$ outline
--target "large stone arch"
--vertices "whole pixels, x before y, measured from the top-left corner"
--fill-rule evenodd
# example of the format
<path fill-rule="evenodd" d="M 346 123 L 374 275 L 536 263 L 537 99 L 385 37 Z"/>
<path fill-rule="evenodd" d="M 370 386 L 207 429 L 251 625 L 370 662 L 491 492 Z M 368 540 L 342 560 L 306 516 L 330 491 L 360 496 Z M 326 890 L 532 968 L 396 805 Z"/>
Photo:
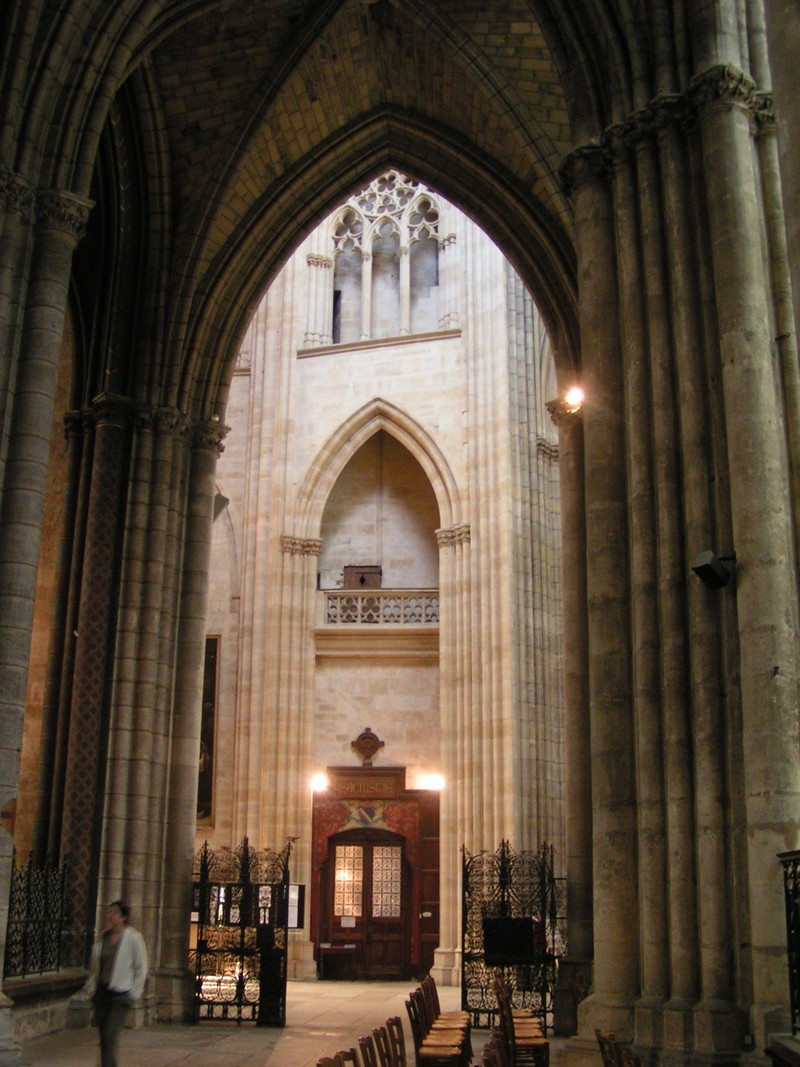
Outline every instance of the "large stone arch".
<path fill-rule="evenodd" d="M 440 526 L 448 528 L 464 521 L 458 487 L 445 457 L 428 432 L 398 407 L 380 398 L 376 398 L 370 403 L 365 405 L 342 424 L 320 450 L 311 465 L 298 492 L 297 507 L 297 526 L 299 537 L 318 539 L 325 505 L 335 481 L 349 461 L 366 441 L 380 430 L 386 431 L 402 444 L 420 464 L 431 484 L 439 507 Z"/>

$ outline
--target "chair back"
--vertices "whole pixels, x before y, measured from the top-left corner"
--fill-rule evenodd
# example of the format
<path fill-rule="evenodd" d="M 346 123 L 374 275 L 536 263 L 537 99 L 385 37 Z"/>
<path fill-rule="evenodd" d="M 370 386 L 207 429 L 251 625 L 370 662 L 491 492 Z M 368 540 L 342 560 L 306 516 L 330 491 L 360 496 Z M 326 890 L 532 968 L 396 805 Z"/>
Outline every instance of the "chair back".
<path fill-rule="evenodd" d="M 363 1063 L 363 1067 L 379 1067 L 373 1036 L 370 1034 L 359 1038 L 359 1047 Z"/>
<path fill-rule="evenodd" d="M 418 1053 L 423 1041 L 425 1035 L 422 1031 L 422 1024 L 419 1013 L 419 1007 L 413 993 L 405 1003 L 409 1019 L 415 1052 Z"/>
<path fill-rule="evenodd" d="M 384 1025 L 373 1030 L 372 1035 L 376 1052 L 379 1067 L 398 1067 L 391 1048 L 387 1027 Z"/>
<path fill-rule="evenodd" d="M 386 1025 L 388 1033 L 390 1045 L 392 1049 L 395 1061 L 396 1067 L 407 1067 L 404 1032 L 401 1018 L 398 1016 L 387 1019 Z"/>
<path fill-rule="evenodd" d="M 351 1047 L 351 1048 L 344 1050 L 340 1050 L 337 1054 L 338 1063 L 337 1067 L 347 1067 L 347 1065 L 353 1065 L 353 1067 L 362 1067 L 356 1049 Z"/>
<path fill-rule="evenodd" d="M 324 1056 L 317 1061 L 317 1067 L 341 1067 L 337 1057 L 332 1057 Z"/>
<path fill-rule="evenodd" d="M 620 1048 L 614 1032 L 602 1033 L 599 1029 L 595 1029 L 595 1034 L 600 1051 L 603 1064 L 603 1067 L 621 1067 Z"/>
<path fill-rule="evenodd" d="M 428 1001 L 426 998 L 423 988 L 420 986 L 410 994 L 411 999 L 416 1003 L 420 1019 L 423 1036 L 427 1035 L 431 1028 L 435 1020 Z"/>
<path fill-rule="evenodd" d="M 420 987 L 425 1003 L 427 1015 L 430 1023 L 434 1022 L 439 1016 L 441 1012 L 434 980 L 429 974 L 422 981 Z"/>

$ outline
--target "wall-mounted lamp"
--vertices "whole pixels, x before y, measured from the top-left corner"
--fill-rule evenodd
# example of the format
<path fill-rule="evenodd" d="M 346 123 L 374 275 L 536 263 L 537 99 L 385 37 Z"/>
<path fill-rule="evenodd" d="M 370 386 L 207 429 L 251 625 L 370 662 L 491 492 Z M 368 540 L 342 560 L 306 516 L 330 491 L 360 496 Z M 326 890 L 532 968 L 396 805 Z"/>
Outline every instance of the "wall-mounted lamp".
<path fill-rule="evenodd" d="M 546 408 L 550 414 L 553 422 L 557 425 L 564 417 L 576 415 L 581 410 L 585 397 L 583 390 L 577 386 L 573 386 L 563 395 L 553 400 L 546 402 Z"/>
<path fill-rule="evenodd" d="M 310 787 L 312 792 L 325 792 L 329 787 L 329 782 L 326 774 L 321 772 L 313 775 L 310 782 Z"/>
<path fill-rule="evenodd" d="M 735 563 L 735 555 L 719 557 L 710 549 L 699 554 L 692 563 L 691 567 L 703 583 L 711 588 L 721 588 L 727 585 L 733 573 L 733 568 L 725 565 L 729 563 Z"/>

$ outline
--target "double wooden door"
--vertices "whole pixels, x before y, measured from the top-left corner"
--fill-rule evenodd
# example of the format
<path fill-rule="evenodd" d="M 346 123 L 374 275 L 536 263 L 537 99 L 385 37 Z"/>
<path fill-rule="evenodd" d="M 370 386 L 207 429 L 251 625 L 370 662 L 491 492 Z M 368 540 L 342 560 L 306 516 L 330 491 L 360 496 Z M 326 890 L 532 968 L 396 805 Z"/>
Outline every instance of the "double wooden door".
<path fill-rule="evenodd" d="M 321 873 L 321 909 L 320 950 L 331 958 L 341 957 L 343 971 L 363 979 L 404 979 L 410 977 L 410 937 L 411 885 L 403 838 L 388 831 L 356 830 L 335 835 L 330 839 L 328 856 Z"/>

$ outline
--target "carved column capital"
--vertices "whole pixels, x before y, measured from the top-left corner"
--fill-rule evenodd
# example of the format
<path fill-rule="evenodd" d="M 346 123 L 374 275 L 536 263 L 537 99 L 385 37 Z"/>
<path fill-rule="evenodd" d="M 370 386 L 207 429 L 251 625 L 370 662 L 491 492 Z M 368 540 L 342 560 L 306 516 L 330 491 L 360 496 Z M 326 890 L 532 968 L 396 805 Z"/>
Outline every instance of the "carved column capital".
<path fill-rule="evenodd" d="M 571 196 L 578 187 L 585 184 L 596 182 L 606 182 L 609 177 L 609 171 L 607 154 L 602 145 L 593 143 L 577 148 L 566 156 L 559 167 L 559 175 L 562 186 L 567 196 Z"/>
<path fill-rule="evenodd" d="M 63 231 L 77 243 L 83 238 L 93 202 L 87 199 L 62 190 L 43 190 L 36 195 L 36 211 L 38 223 L 45 228 Z"/>
<path fill-rule="evenodd" d="M 333 266 L 333 261 L 330 257 L 314 253 L 309 253 L 307 256 L 307 266 L 322 269 L 331 269 Z"/>
<path fill-rule="evenodd" d="M 102 393 L 92 399 L 88 417 L 95 423 L 113 424 L 121 426 L 131 422 L 135 414 L 135 407 L 129 398 L 110 393 Z"/>
<path fill-rule="evenodd" d="M 0 165 L 0 201 L 7 211 L 18 214 L 28 221 L 32 218 L 35 201 L 35 197 L 32 189 L 28 182 L 5 166 Z"/>
<path fill-rule="evenodd" d="M 755 92 L 754 97 L 753 122 L 757 136 L 764 136 L 775 135 L 777 132 L 776 119 L 773 104 L 773 98 L 771 93 L 761 92 Z"/>
<path fill-rule="evenodd" d="M 563 398 L 560 398 L 546 402 L 545 406 L 551 417 L 552 423 L 557 426 L 582 421 L 582 406 L 577 406 L 570 404 Z"/>
<path fill-rule="evenodd" d="M 469 523 L 459 523 L 450 528 L 441 528 L 436 531 L 437 544 L 440 548 L 445 547 L 454 547 L 460 544 L 468 544 L 471 540 L 471 528 Z"/>
<path fill-rule="evenodd" d="M 210 452 L 217 456 L 221 455 L 224 450 L 223 442 L 231 428 L 223 425 L 217 417 L 206 422 L 194 424 L 192 428 L 192 446 L 193 450 Z"/>
<path fill-rule="evenodd" d="M 321 539 L 295 537 L 290 535 L 283 535 L 281 538 L 281 549 L 284 554 L 312 556 L 317 556 L 320 554 L 322 543 Z"/>
<path fill-rule="evenodd" d="M 695 110 L 700 113 L 709 106 L 720 106 L 728 108 L 737 108 L 749 114 L 753 113 L 755 84 L 753 80 L 742 71 L 730 64 L 722 64 L 713 67 L 691 79 L 688 95 Z"/>

